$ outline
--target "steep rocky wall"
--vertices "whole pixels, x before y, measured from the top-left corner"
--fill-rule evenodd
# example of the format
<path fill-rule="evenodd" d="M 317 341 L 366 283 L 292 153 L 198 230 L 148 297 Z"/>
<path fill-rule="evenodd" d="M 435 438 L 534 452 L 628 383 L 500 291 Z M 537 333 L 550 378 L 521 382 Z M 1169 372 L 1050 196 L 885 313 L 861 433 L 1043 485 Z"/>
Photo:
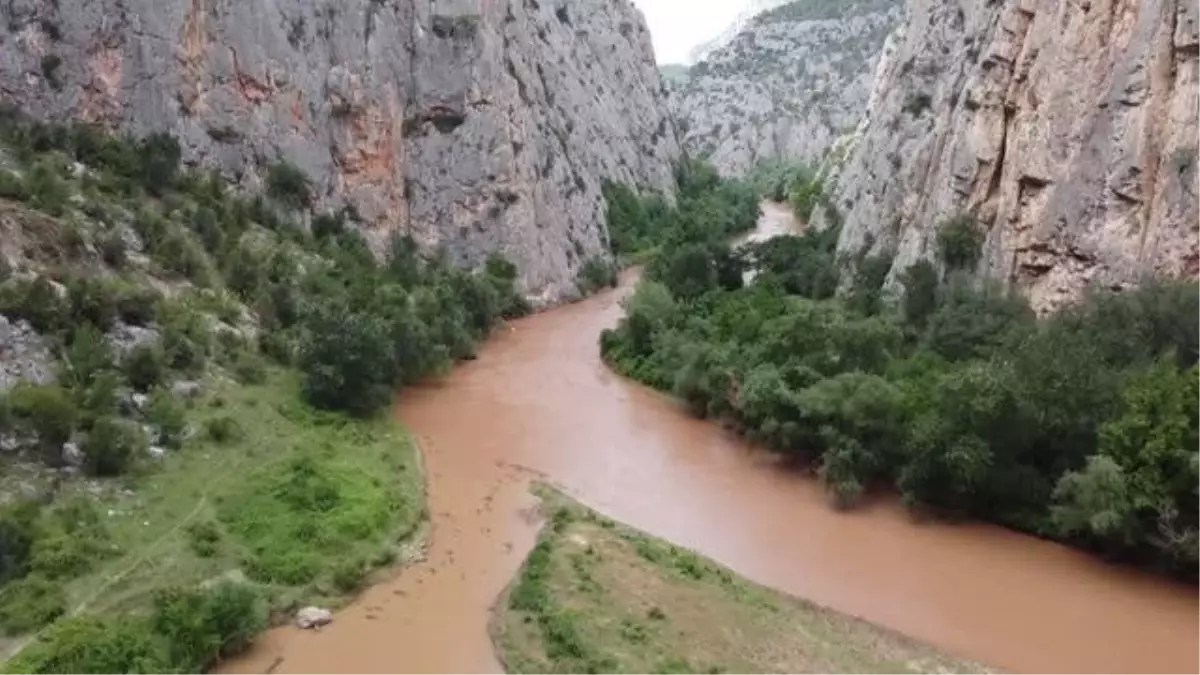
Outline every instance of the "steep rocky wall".
<path fill-rule="evenodd" d="M 962 211 L 974 214 L 988 234 L 979 273 L 1024 288 L 1037 310 L 1048 311 L 1075 300 L 1090 285 L 1121 288 L 1149 273 L 1196 278 L 1200 262 L 1197 251 L 1198 221 L 1197 143 L 1198 71 L 1197 7 L 1192 0 L 999 0 L 909 0 L 909 20 L 894 37 L 895 51 L 883 64 L 867 120 L 840 176 L 835 196 L 845 221 L 839 248 L 852 252 L 867 246 L 896 253 L 893 275 L 919 258 L 934 256 L 937 223 Z"/>
<path fill-rule="evenodd" d="M 874 65 L 887 36 L 903 17 L 903 0 L 797 0 L 771 10 L 748 22 L 738 34 L 690 69 L 686 80 L 672 91 L 672 108 L 686 129 L 684 143 L 689 151 L 708 156 L 721 173 L 739 176 L 763 161 L 778 159 L 817 163 L 840 136 L 854 129 L 864 113 L 873 81 Z"/>
<path fill-rule="evenodd" d="M 671 192 L 671 166 L 679 152 L 642 16 L 625 0 L 7 0 L 0 8 L 0 96 L 38 116 L 85 119 L 139 134 L 165 130 L 180 139 L 190 163 L 219 168 L 249 185 L 261 181 L 265 166 L 283 157 L 312 177 L 323 208 L 350 202 L 359 210 L 371 244 L 382 249 L 393 231 L 410 232 L 426 247 L 442 246 L 458 263 L 478 264 L 492 251 L 502 251 L 519 264 L 529 293 L 551 302 L 569 293 L 582 260 L 604 250 L 602 179 L 610 178 Z"/>

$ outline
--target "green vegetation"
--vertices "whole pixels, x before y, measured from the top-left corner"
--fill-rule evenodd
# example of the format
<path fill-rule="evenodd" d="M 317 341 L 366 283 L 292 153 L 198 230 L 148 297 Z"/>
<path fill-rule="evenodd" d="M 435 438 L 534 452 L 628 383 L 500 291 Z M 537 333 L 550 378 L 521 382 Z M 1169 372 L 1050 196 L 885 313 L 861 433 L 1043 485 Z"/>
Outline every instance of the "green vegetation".
<path fill-rule="evenodd" d="M 676 169 L 677 203 L 674 209 L 658 194 L 639 196 L 626 186 L 610 183 L 603 186 L 608 205 L 608 226 L 613 253 L 643 261 L 660 247 L 673 241 L 716 242 L 752 229 L 758 218 L 758 198 L 751 186 L 743 182 L 721 179 L 714 168 L 703 162 L 685 159 Z"/>
<path fill-rule="evenodd" d="M 1137 291 L 1092 293 L 1075 307 L 1038 321 L 1022 297 L 977 282 L 959 272 L 976 266 L 983 238 L 972 218 L 960 217 L 938 228 L 945 279 L 930 262 L 919 262 L 898 274 L 902 297 L 888 298 L 883 286 L 893 262 L 890 255 L 836 257 L 837 228 L 775 239 L 734 251 L 705 239 L 668 242 L 637 291 L 627 300 L 625 320 L 600 338 L 601 354 L 618 371 L 681 397 L 697 415 L 722 419 L 771 450 L 809 461 L 840 506 L 851 506 L 877 486 L 894 485 L 914 508 L 989 520 L 1187 578 L 1197 575 L 1197 315 L 1200 302 L 1195 284 L 1145 282 Z M 716 283 L 713 270 L 727 267 L 731 281 L 744 269 L 756 273 L 750 286 Z"/>
<path fill-rule="evenodd" d="M 750 583 L 712 561 L 616 523 L 547 488 L 541 488 L 542 506 L 552 516 L 510 589 L 493 610 L 491 632 L 500 658 L 509 672 L 595 673 L 599 672 L 675 673 L 698 672 L 980 672 L 982 666 L 953 660 L 907 638 L 863 622 Z"/>
<path fill-rule="evenodd" d="M 108 672 L 141 673 L 176 672 L 198 672 L 214 664 L 221 658 L 236 654 L 247 647 L 254 636 L 266 627 L 266 607 L 256 589 L 245 584 L 223 582 L 203 589 L 191 590 L 175 587 L 163 589 L 155 594 L 151 617 L 123 616 L 106 619 L 83 617 L 66 620 L 53 627 L 40 640 L 7 664 L 7 672 L 19 673 Z"/>
<path fill-rule="evenodd" d="M 825 177 L 821 171 L 807 165 L 782 162 L 764 164 L 756 169 L 749 180 L 763 198 L 776 202 L 788 202 L 799 219 L 804 222 L 810 220 L 817 206 L 823 206 L 831 218 L 837 219 L 836 210 L 824 190 Z"/>
<path fill-rule="evenodd" d="M 0 140 L 23 170 L 2 206 L 15 220 L 27 259 L 0 279 L 0 313 L 34 325 L 57 358 L 57 384 L 18 386 L 0 398 L 0 432 L 21 440 L 20 475 L 0 471 L 0 488 L 30 496 L 0 508 L 0 631 L 9 669 L 39 672 L 196 671 L 241 648 L 265 623 L 266 610 L 286 614 L 302 602 L 335 605 L 367 581 L 374 568 L 406 557 L 397 544 L 413 535 L 423 516 L 423 494 L 415 448 L 384 414 L 396 389 L 469 357 L 499 319 L 528 312 L 512 263 L 495 256 L 478 271 L 455 269 L 440 255 L 421 254 L 410 239 L 396 238 L 381 262 L 370 251 L 348 212 L 315 214 L 311 233 L 299 216 L 315 202 L 306 175 L 286 163 L 271 166 L 264 196 L 235 195 L 217 175 L 182 169 L 178 143 L 161 134 L 139 140 L 115 138 L 89 126 L 41 124 L 6 109 L 0 112 Z M 131 254 L 125 242 L 136 234 L 145 256 Z M 38 473 L 40 463 L 60 470 Z"/>

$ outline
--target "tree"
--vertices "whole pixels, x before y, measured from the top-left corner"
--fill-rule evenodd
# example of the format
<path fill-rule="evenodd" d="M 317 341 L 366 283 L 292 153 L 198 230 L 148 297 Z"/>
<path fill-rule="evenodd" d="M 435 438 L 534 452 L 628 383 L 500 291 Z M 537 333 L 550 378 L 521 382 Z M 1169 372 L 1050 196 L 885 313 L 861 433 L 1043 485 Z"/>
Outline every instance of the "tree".
<path fill-rule="evenodd" d="M 396 380 L 396 366 L 392 356 L 393 346 L 386 324 L 377 317 L 352 310 L 341 301 L 333 300 L 321 304 L 313 310 L 305 325 L 305 339 L 301 356 L 301 367 L 305 375 L 304 388 L 308 400 L 316 407 L 346 411 L 359 416 L 370 415 L 389 403 Z"/>
<path fill-rule="evenodd" d="M 939 280 L 937 272 L 933 264 L 926 260 L 921 260 L 906 268 L 900 275 L 900 282 L 904 289 L 902 308 L 902 314 L 905 322 L 918 329 L 923 328 L 931 314 L 937 309 Z"/>
<path fill-rule="evenodd" d="M 282 161 L 272 165 L 269 169 L 267 180 L 267 191 L 270 196 L 282 204 L 294 209 L 306 208 L 311 206 L 312 197 L 310 180 L 302 170 L 290 163 Z"/>
<path fill-rule="evenodd" d="M 970 216 L 963 214 L 946 220 L 938 227 L 937 238 L 938 247 L 943 261 L 950 270 L 973 270 L 982 254 L 982 245 L 984 241 L 984 233 L 979 230 L 975 220 Z"/>

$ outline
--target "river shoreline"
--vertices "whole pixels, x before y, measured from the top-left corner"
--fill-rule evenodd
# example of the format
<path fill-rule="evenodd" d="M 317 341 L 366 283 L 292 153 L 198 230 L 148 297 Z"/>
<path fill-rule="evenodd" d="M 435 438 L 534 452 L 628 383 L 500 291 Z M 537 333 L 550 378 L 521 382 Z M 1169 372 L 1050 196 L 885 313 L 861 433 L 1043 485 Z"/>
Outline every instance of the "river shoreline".
<path fill-rule="evenodd" d="M 899 505 L 880 499 L 850 513 L 833 510 L 817 481 L 780 468 L 729 430 L 688 416 L 674 400 L 613 374 L 600 360 L 596 342 L 601 331 L 616 324 L 637 271 L 623 273 L 619 288 L 509 324 L 492 338 L 475 361 L 461 365 L 444 378 L 412 387 L 399 398 L 396 415 L 419 442 L 425 460 L 432 531 L 428 559 L 369 589 L 319 634 L 280 628 L 267 634 L 247 658 L 232 664 L 230 672 L 261 672 L 276 663 L 278 672 L 501 672 L 488 632 L 489 612 L 538 538 L 537 502 L 527 489 L 532 479 L 550 482 L 604 515 L 708 557 L 758 583 L 900 632 L 953 654 L 1020 672 L 1196 672 L 1199 623 L 1195 588 L 1103 563 L 1079 551 L 983 523 L 918 523 Z"/>

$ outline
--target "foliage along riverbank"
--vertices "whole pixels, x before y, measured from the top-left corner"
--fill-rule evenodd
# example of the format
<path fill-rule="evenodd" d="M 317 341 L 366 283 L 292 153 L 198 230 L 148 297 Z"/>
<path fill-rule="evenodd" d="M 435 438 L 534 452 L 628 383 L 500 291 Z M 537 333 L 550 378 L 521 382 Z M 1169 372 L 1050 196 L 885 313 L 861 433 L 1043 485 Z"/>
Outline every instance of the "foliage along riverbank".
<path fill-rule="evenodd" d="M 1149 280 L 1136 290 L 1095 292 L 1075 308 L 1038 320 L 1020 295 L 985 283 L 973 274 L 982 241 L 981 226 L 966 215 L 938 224 L 938 259 L 916 263 L 886 286 L 891 259 L 885 254 L 838 255 L 836 228 L 777 238 L 732 252 L 716 230 L 699 226 L 680 212 L 637 226 L 659 247 L 657 256 L 626 306 L 627 316 L 599 340 L 603 357 L 618 371 L 684 399 L 696 415 L 724 420 L 773 451 L 807 460 L 841 506 L 850 507 L 877 486 L 893 485 L 911 506 L 941 514 L 989 520 L 1193 581 L 1197 573 L 1197 331 L 1198 295 L 1196 284 Z M 755 271 L 753 284 L 742 285 L 744 270 Z"/>
<path fill-rule="evenodd" d="M 648 673 L 729 672 L 985 672 L 981 665 L 952 659 L 901 635 L 746 581 L 727 569 L 696 554 L 617 523 L 577 503 L 550 487 L 536 488 L 548 519 L 536 544 L 513 583 L 493 608 L 490 632 L 499 657 L 508 672 L 625 672 Z"/>
<path fill-rule="evenodd" d="M 0 112 L 0 313 L 22 342 L 13 346 L 20 382 L 0 395 L 4 503 L 0 505 L 0 625 L 4 635 L 9 670 L 32 672 L 196 671 L 246 646 L 273 612 L 287 612 L 302 601 L 336 601 L 353 593 L 373 569 L 393 564 L 424 512 L 423 486 L 412 441 L 393 421 L 382 419 L 396 389 L 469 356 L 497 321 L 528 309 L 514 288 L 516 268 L 497 256 L 479 271 L 455 269 L 436 256 L 420 256 L 411 240 L 397 237 L 380 265 L 346 213 L 311 213 L 312 188 L 302 171 L 281 162 L 268 168 L 263 195 L 240 195 L 219 176 L 183 168 L 178 142 L 166 135 L 119 139 L 87 125 L 43 124 L 8 108 Z"/>

